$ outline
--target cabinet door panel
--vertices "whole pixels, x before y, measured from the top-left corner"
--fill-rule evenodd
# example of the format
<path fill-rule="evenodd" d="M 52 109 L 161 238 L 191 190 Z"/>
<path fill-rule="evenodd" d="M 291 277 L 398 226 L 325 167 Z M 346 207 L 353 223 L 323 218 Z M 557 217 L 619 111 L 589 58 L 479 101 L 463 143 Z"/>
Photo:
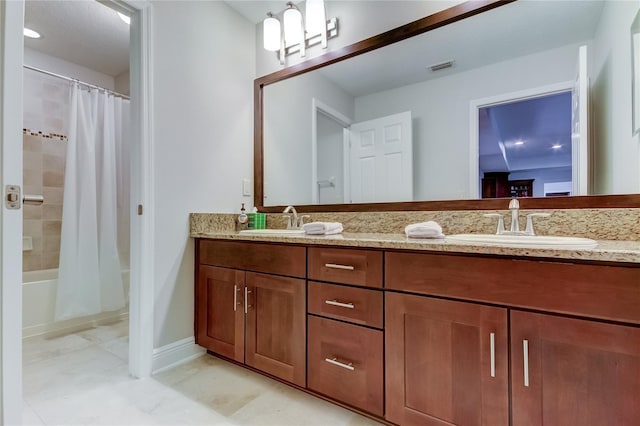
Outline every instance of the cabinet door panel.
<path fill-rule="evenodd" d="M 585 425 L 640 425 L 640 328 L 516 311 L 511 311 L 512 359 L 513 424 L 517 426 L 524 425 L 568 424 Z M 523 341 L 528 344 L 528 386 L 525 386 L 525 355 Z"/>
<path fill-rule="evenodd" d="M 387 419 L 397 424 L 456 425 L 508 425 L 507 309 L 415 296 L 388 293 L 386 297 L 386 326 L 385 330 L 386 372 L 386 395 Z M 491 333 L 494 337 L 494 355 L 495 377 L 491 376 Z"/>
<path fill-rule="evenodd" d="M 248 312 L 246 318 L 246 352 L 245 363 L 273 375 L 301 386 L 305 386 L 306 356 L 306 295 L 305 280 L 247 272 L 246 281 L 248 296 L 247 300 Z"/>
<path fill-rule="evenodd" d="M 198 344 L 214 352 L 240 362 L 244 362 L 244 313 L 242 303 L 242 290 L 244 286 L 244 271 L 206 266 L 200 266 L 197 287 L 196 299 L 198 304 L 196 308 L 196 336 Z"/>

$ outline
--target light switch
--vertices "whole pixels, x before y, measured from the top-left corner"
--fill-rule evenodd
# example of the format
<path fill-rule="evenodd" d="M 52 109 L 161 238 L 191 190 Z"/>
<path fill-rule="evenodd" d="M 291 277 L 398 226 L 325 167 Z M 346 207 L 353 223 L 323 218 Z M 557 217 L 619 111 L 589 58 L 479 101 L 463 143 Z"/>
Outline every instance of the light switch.
<path fill-rule="evenodd" d="M 247 178 L 244 178 L 242 182 L 242 195 L 247 197 L 251 196 L 251 180 Z"/>

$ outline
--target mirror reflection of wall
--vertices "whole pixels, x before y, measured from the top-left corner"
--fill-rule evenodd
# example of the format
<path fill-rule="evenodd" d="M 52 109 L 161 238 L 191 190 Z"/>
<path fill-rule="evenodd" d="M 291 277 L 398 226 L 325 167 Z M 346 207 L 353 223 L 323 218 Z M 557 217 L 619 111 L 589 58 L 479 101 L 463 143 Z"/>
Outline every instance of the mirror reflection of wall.
<path fill-rule="evenodd" d="M 521 0 L 365 54 L 268 85 L 264 87 L 264 154 L 265 205 L 310 204 L 313 199 L 309 176 L 309 148 L 310 128 L 303 125 L 311 121 L 310 104 L 312 96 L 332 105 L 356 123 L 408 110 L 412 111 L 414 182 L 414 201 L 476 198 L 481 195 L 480 177 L 472 165 L 470 142 L 470 105 L 472 101 L 506 93 L 522 91 L 574 81 L 576 73 L 576 57 L 580 45 L 588 45 L 592 111 L 590 127 L 594 154 L 590 161 L 594 168 L 591 194 L 640 193 L 639 161 L 640 147 L 630 139 L 631 113 L 619 109 L 630 102 L 631 68 L 629 26 L 639 8 L 637 2 L 586 1 L 582 2 L 544 2 Z M 453 60 L 453 67 L 431 72 L 429 66 L 446 60 Z M 534 195 L 544 194 L 544 185 L 534 185 Z M 274 115 L 289 119 L 273 121 Z"/>

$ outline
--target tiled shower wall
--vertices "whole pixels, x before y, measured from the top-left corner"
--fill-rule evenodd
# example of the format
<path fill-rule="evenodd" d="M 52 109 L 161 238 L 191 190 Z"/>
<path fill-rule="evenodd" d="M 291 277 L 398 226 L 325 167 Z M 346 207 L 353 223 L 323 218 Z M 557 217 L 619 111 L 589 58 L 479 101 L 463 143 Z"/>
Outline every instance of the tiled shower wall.
<path fill-rule="evenodd" d="M 23 252 L 23 271 L 57 268 L 59 259 L 66 146 L 67 123 L 69 112 L 69 82 L 26 69 L 24 75 L 23 146 L 23 194 L 44 195 L 44 204 L 40 206 L 25 205 L 23 212 L 23 238 L 31 236 L 33 249 Z"/>
<path fill-rule="evenodd" d="M 62 214 L 64 176 L 67 138 L 57 136 L 38 134 L 25 130 L 23 136 L 23 188 L 24 194 L 44 196 L 44 202 L 41 206 L 25 205 L 23 213 L 23 237 L 31 237 L 33 250 L 23 251 L 23 271 L 58 268 Z"/>

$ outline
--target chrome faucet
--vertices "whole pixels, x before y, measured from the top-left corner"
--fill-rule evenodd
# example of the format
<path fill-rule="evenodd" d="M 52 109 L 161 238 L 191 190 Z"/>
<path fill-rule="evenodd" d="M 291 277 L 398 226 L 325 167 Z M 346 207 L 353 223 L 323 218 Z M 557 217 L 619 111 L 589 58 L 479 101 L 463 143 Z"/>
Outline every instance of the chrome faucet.
<path fill-rule="evenodd" d="M 509 210 L 511 210 L 511 218 L 510 233 L 520 233 L 519 222 L 519 202 L 516 198 L 512 198 L 509 204 Z"/>
<path fill-rule="evenodd" d="M 283 214 L 284 217 L 287 217 L 288 220 L 287 225 L 287 229 L 299 229 L 298 220 L 298 215 L 296 210 L 294 206 L 289 205 L 284 209 Z M 291 215 L 292 214 L 289 214 L 290 211 L 293 215 L 293 221 Z"/>
<path fill-rule="evenodd" d="M 527 215 L 526 229 L 523 231 L 520 230 L 519 221 L 519 202 L 516 198 L 510 199 L 509 208 L 511 212 L 511 221 L 510 230 L 506 231 L 504 227 L 504 220 L 502 214 L 496 213 L 484 214 L 485 217 L 498 217 L 498 225 L 496 233 L 498 235 L 525 235 L 534 236 L 535 234 L 533 223 L 533 217 L 549 217 L 550 213 L 531 213 Z"/>

